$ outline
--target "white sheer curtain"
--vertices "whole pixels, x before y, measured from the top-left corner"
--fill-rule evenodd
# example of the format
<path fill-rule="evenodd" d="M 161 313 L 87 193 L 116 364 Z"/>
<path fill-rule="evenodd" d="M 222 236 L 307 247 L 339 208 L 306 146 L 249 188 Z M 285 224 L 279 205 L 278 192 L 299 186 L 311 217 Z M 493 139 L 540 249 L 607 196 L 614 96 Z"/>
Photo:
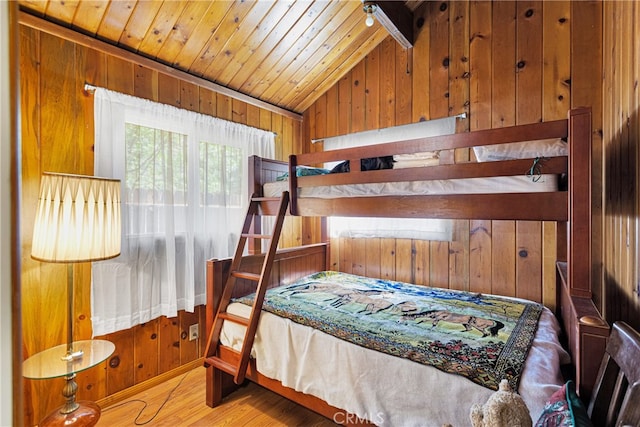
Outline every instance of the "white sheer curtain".
<path fill-rule="evenodd" d="M 161 316 L 174 317 L 179 310 L 193 311 L 194 305 L 205 304 L 205 261 L 210 258 L 232 256 L 247 208 L 247 159 L 249 155 L 274 157 L 274 134 L 268 132 L 204 115 L 98 88 L 95 93 L 94 109 L 95 127 L 95 175 L 122 179 L 122 254 L 115 259 L 93 263 L 92 271 L 92 323 L 94 336 L 125 329 Z"/>
<path fill-rule="evenodd" d="M 370 237 L 418 239 L 424 240 L 451 241 L 453 226 L 451 220 L 441 219 L 385 218 L 334 217 L 328 217 L 330 237 L 344 237 L 365 238 Z M 432 136 L 447 135 L 455 133 L 457 115 L 455 116 L 376 130 L 367 131 L 323 139 L 324 150 L 330 150 L 371 145 Z M 335 164 L 331 164 L 324 167 L 330 168 Z"/>

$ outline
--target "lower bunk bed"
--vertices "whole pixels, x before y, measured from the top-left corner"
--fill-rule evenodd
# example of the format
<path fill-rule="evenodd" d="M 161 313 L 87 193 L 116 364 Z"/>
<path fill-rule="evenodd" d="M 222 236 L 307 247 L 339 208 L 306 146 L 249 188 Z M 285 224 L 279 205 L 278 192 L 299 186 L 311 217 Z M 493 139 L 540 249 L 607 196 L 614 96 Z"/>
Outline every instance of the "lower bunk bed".
<path fill-rule="evenodd" d="M 383 425 L 410 426 L 450 424 L 460 426 L 469 424 L 469 410 L 473 404 L 483 404 L 497 388 L 501 379 L 507 379 L 513 389 L 519 389 L 534 418 L 542 412 L 545 402 L 563 383 L 560 366 L 569 362 L 569 357 L 558 341 L 559 325 L 552 313 L 541 305 L 531 302 L 373 279 L 339 272 L 318 272 L 268 291 L 253 351 L 256 371 L 300 393 L 318 397 L 332 407 L 326 415 L 336 422 L 348 421 L 347 417 Z M 221 343 L 238 351 L 244 334 L 243 326 L 229 323 L 224 325 Z M 229 313 L 248 318 L 250 296 L 228 306 Z"/>
<path fill-rule="evenodd" d="M 532 306 L 541 308 L 532 328 L 531 347 L 519 345 L 520 329 L 500 318 L 469 313 L 469 307 L 456 310 L 430 309 L 424 304 L 402 310 L 397 294 L 385 303 L 382 290 L 377 294 L 361 289 L 357 292 L 340 289 L 314 296 L 315 302 L 323 304 L 322 313 L 331 308 L 365 313 L 361 317 L 375 319 L 393 312 L 401 317 L 392 324 L 401 327 L 426 327 L 424 332 L 452 329 L 458 341 L 423 339 L 417 345 L 429 345 L 442 363 L 439 369 L 399 355 L 365 348 L 362 343 L 336 338 L 322 330 L 310 329 L 301 318 L 287 318 L 277 311 L 263 310 L 251 360 L 246 377 L 339 423 L 366 422 L 389 425 L 468 425 L 470 405 L 484 402 L 505 375 L 525 399 L 535 422 L 545 401 L 563 382 L 560 365 L 570 361 L 559 343 L 558 318 L 562 320 L 576 374 L 576 380 L 584 398 L 588 397 L 606 341 L 608 326 L 601 320 L 590 299 L 590 188 L 583 183 L 590 182 L 590 110 L 580 109 L 570 112 L 568 120 L 428 139 L 359 150 L 349 149 L 339 153 L 326 152 L 292 157 L 288 165 L 264 159 L 252 159 L 252 193 L 261 195 L 264 184 L 275 180 L 284 170 L 288 171 L 293 214 L 307 216 L 339 215 L 558 221 L 558 261 L 565 261 L 566 268 L 560 270 L 556 314 L 532 301 Z M 517 160 L 481 165 L 445 165 L 413 170 L 353 172 L 326 177 L 298 177 L 297 170 L 300 165 L 347 158 L 354 164 L 366 156 L 390 154 L 394 149 L 406 154 L 411 148 L 421 152 L 437 144 L 452 149 L 482 144 L 491 144 L 564 136 L 569 146 L 568 160 L 550 161 L 552 173 L 569 174 L 569 190 L 554 188 L 544 192 L 417 195 L 391 195 L 380 197 L 346 197 L 339 199 L 304 196 L 303 188 L 319 185 L 352 184 L 365 178 L 368 183 L 390 180 L 497 177 L 513 174 L 531 162 Z M 309 274 L 327 270 L 329 263 L 327 244 L 280 250 L 271 275 L 272 286 L 289 285 Z M 502 369 L 489 375 L 473 363 L 466 365 L 450 357 L 454 352 L 463 359 L 478 358 L 472 349 L 490 349 L 499 339 L 501 349 L 507 348 L 520 355 L 523 363 L 516 368 L 496 354 L 491 355 Z M 207 325 L 211 326 L 229 269 L 230 260 L 207 261 L 208 302 L 207 307 Z M 216 407 L 236 386 L 229 376 L 216 368 L 207 367 L 207 405 Z M 225 323 L 223 343 L 219 349 L 219 356 L 233 363 L 237 358 L 237 336 Z M 260 268 L 260 255 L 250 255 L 244 259 L 243 271 Z M 491 322 L 502 326 L 493 333 L 476 326 Z M 245 307 L 239 302 L 228 307 L 242 317 Z M 487 346 L 463 341 L 476 334 Z M 237 286 L 235 297 L 242 297 L 251 292 Z M 469 293 L 461 297 L 470 304 L 479 294 Z M 289 300 L 295 301 L 302 293 L 289 290 Z M 477 382 L 461 376 L 461 372 L 470 372 Z M 337 333 L 343 337 L 358 335 L 351 331 Z M 405 348 L 402 354 L 413 355 L 417 350 Z M 455 312 L 445 320 L 442 311 Z"/>

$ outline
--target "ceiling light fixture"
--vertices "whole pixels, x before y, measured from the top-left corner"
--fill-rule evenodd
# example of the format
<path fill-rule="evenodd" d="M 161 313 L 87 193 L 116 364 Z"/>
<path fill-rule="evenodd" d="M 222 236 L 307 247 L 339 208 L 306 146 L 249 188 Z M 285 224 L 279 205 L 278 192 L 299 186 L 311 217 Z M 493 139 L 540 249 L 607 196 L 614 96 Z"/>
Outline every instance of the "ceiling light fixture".
<path fill-rule="evenodd" d="M 367 16 L 365 22 L 368 28 L 369 27 L 373 26 L 374 22 L 374 18 L 373 14 L 376 12 L 377 6 L 375 3 L 371 2 L 364 2 L 363 5 L 363 10 L 366 14 Z"/>

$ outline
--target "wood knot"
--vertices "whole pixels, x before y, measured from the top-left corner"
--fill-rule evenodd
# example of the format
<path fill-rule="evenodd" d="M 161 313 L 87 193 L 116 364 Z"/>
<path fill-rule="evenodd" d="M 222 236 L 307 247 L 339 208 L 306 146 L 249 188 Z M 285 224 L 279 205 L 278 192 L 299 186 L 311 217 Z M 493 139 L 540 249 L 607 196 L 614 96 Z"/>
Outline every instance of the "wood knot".
<path fill-rule="evenodd" d="M 479 39 L 483 39 L 486 37 L 480 33 L 475 33 L 471 36 L 470 41 L 471 42 L 473 42 L 476 38 Z"/>
<path fill-rule="evenodd" d="M 528 9 L 525 13 L 525 17 L 529 18 L 533 16 L 534 14 L 534 13 L 533 9 Z"/>
<path fill-rule="evenodd" d="M 109 361 L 109 366 L 112 368 L 116 368 L 118 367 L 120 363 L 120 359 L 119 356 L 113 356 Z"/>
<path fill-rule="evenodd" d="M 526 64 L 527 63 L 523 60 L 522 60 L 517 63 L 517 68 L 520 69 L 524 68 Z"/>
<path fill-rule="evenodd" d="M 439 8 L 442 12 L 446 11 L 448 7 L 447 3 L 443 2 L 444 3 L 441 3 Z"/>
<path fill-rule="evenodd" d="M 528 255 L 528 251 L 524 249 L 523 249 L 519 251 L 518 254 L 521 258 L 526 258 Z"/>

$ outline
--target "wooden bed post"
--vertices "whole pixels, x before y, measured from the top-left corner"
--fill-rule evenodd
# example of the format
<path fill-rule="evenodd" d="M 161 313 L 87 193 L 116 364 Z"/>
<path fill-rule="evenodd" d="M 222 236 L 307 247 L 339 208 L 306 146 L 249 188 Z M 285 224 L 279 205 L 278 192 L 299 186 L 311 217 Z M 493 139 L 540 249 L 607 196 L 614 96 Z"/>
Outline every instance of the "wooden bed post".
<path fill-rule="evenodd" d="M 569 153 L 569 206 L 567 263 L 558 262 L 558 290 L 560 294 L 561 317 L 567 337 L 569 350 L 576 370 L 575 375 L 576 387 L 582 399 L 588 401 L 594 385 L 609 333 L 609 326 L 601 316 L 592 300 L 591 211 L 591 108 L 584 107 L 571 110 L 568 117 Z"/>
<path fill-rule="evenodd" d="M 571 295 L 591 298 L 592 277 L 591 250 L 591 122 L 591 108 L 578 108 L 569 111 L 569 120 L 568 135 L 572 145 L 569 157 L 569 206 L 568 281 Z M 580 144 L 579 148 L 574 146 Z"/>
<path fill-rule="evenodd" d="M 260 175 L 260 171 L 262 170 L 262 158 L 253 154 L 248 160 L 248 179 L 249 187 L 248 191 L 249 195 L 263 196 L 262 192 L 263 192 L 261 181 L 263 179 Z M 248 254 L 257 254 L 261 253 L 261 239 L 249 239 L 248 244 Z M 262 224 L 258 221 L 254 221 L 250 230 L 250 233 L 255 234 L 262 234 Z"/>
<path fill-rule="evenodd" d="M 211 259 L 206 262 L 207 302 L 205 336 L 209 336 L 214 317 L 223 291 L 223 287 L 229 272 L 230 261 Z M 209 366 L 207 369 L 206 396 L 206 404 L 211 407 L 214 407 L 221 403 L 223 397 L 227 395 L 239 387 L 233 383 L 232 377 L 224 372 Z"/>
<path fill-rule="evenodd" d="M 298 206 L 297 202 L 298 198 L 297 196 L 298 188 L 297 174 L 296 170 L 297 166 L 297 156 L 293 154 L 289 156 L 289 193 L 291 197 L 290 204 L 290 211 L 291 215 L 298 215 Z"/>

